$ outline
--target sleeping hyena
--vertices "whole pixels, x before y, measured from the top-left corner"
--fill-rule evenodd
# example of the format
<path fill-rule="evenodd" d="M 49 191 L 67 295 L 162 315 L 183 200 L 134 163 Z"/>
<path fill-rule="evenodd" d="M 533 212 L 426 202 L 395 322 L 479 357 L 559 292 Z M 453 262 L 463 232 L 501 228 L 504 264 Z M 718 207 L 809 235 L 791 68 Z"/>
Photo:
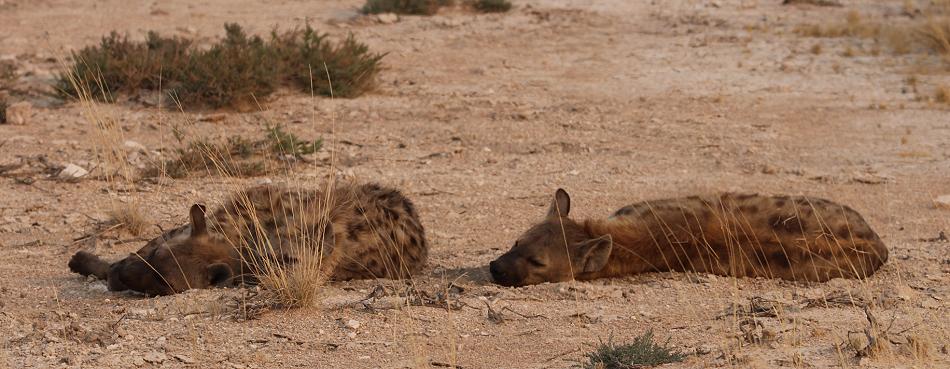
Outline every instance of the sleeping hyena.
<path fill-rule="evenodd" d="M 558 189 L 545 220 L 521 235 L 510 250 L 489 264 L 491 275 L 498 284 L 513 286 L 571 280 L 587 280 L 659 271 L 692 271 L 739 277 L 764 277 L 808 281 L 825 281 L 832 278 L 863 278 L 872 274 L 887 260 L 888 250 L 878 236 L 858 213 L 849 207 L 819 198 L 796 196 L 766 196 L 730 193 L 704 197 L 699 196 L 642 202 L 625 207 L 606 219 L 577 222 L 567 217 L 570 210 L 570 198 L 564 190 Z"/>
<path fill-rule="evenodd" d="M 256 283 L 255 275 L 264 271 L 267 265 L 285 267 L 300 262 L 320 261 L 331 280 L 378 278 L 406 278 L 420 270 L 426 261 L 428 249 L 423 227 L 412 203 L 397 190 L 373 184 L 358 185 L 337 183 L 331 189 L 307 190 L 268 185 L 250 188 L 232 195 L 206 219 L 204 206 L 195 204 L 190 211 L 190 223 L 166 232 L 126 258 L 111 264 L 90 253 L 79 251 L 68 264 L 72 271 L 106 280 L 111 291 L 132 290 L 152 295 L 167 295 L 193 288 L 206 288 L 237 283 Z"/>

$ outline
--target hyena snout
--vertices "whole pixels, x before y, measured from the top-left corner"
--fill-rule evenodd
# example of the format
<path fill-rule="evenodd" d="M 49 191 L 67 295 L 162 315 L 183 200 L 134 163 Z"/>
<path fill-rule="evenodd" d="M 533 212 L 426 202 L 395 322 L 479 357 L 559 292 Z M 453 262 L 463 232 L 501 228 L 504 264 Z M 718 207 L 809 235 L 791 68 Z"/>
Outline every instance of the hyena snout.
<path fill-rule="evenodd" d="M 511 263 L 506 261 L 503 256 L 489 263 L 489 271 L 494 281 L 498 284 L 504 286 L 519 286 L 523 284 L 522 279 L 523 279 L 515 269 L 511 267 Z"/>

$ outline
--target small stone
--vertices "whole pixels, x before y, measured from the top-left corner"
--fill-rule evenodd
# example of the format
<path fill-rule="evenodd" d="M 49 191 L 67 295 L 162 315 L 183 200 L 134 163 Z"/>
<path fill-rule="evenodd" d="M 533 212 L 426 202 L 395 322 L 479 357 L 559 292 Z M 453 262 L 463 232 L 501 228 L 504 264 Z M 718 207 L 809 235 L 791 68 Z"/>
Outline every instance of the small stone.
<path fill-rule="evenodd" d="M 82 177 L 90 173 L 85 169 L 75 164 L 69 163 L 62 169 L 58 175 L 59 178 L 64 179 L 77 179 Z"/>
<path fill-rule="evenodd" d="M 26 125 L 33 114 L 32 105 L 28 102 L 19 102 L 9 105 L 6 109 L 6 119 L 7 123 L 15 125 Z"/>
<path fill-rule="evenodd" d="M 361 327 L 361 323 L 358 321 L 353 319 L 349 319 L 351 320 L 346 321 L 345 326 L 348 328 L 355 330 L 359 329 Z"/>
<path fill-rule="evenodd" d="M 935 206 L 938 208 L 946 209 L 950 210 L 950 194 L 946 195 L 942 195 L 937 197 L 934 201 Z"/>
<path fill-rule="evenodd" d="M 123 145 L 124 145 L 126 149 L 133 151 L 139 151 L 137 152 L 147 153 L 148 151 L 146 147 L 140 143 L 135 141 L 130 140 L 126 140 Z"/>
<path fill-rule="evenodd" d="M 159 364 L 163 362 L 167 359 L 167 356 L 163 353 L 157 351 L 153 351 L 144 355 L 142 358 L 144 361 L 155 364 Z"/>
<path fill-rule="evenodd" d="M 390 24 L 395 23 L 399 20 L 398 15 L 397 15 L 393 13 L 381 13 L 383 14 L 378 14 L 376 17 L 378 22 L 384 24 Z"/>

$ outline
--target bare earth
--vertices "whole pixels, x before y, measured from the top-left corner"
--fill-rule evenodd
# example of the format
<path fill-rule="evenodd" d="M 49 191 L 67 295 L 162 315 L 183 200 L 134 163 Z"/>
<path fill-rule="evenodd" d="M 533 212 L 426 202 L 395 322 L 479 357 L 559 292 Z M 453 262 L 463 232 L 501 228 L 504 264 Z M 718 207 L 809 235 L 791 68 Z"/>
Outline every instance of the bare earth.
<path fill-rule="evenodd" d="M 0 179 L 0 367 L 425 368 L 566 368 L 576 364 L 600 340 L 626 341 L 652 329 L 658 338 L 691 355 L 685 362 L 665 367 L 950 367 L 950 244 L 937 235 L 950 229 L 950 210 L 935 207 L 934 198 L 950 193 L 950 117 L 947 106 L 920 100 L 904 79 L 917 74 L 919 95 L 950 79 L 916 55 L 842 55 L 847 47 L 868 50 L 871 40 L 803 38 L 792 31 L 797 24 L 840 22 L 850 10 L 900 21 L 902 1 L 844 1 L 845 7 L 783 6 L 779 0 L 655 1 L 516 0 L 512 12 L 491 16 L 450 8 L 433 17 L 403 17 L 392 25 L 354 16 L 362 1 L 241 1 L 229 0 L 148 2 L 56 0 L 0 1 L 0 58 L 15 58 L 35 112 L 26 125 L 0 125 L 0 165 L 44 154 L 52 164 L 76 163 L 89 169 L 104 166 L 96 151 L 99 134 L 79 103 L 60 104 L 37 93 L 59 69 L 56 59 L 115 30 L 140 37 L 148 30 L 209 40 L 222 35 L 224 22 L 239 22 L 256 34 L 309 23 L 337 37 L 352 34 L 387 56 L 377 91 L 353 100 L 314 98 L 292 91 L 279 92 L 256 113 L 178 111 L 130 102 L 101 107 L 101 115 L 117 119 L 123 138 L 144 144 L 149 161 L 168 156 L 176 146 L 171 127 L 180 127 L 190 136 L 258 135 L 265 123 L 282 123 L 302 137 L 324 137 L 334 165 L 324 155 L 288 175 L 243 179 L 213 177 L 151 182 L 86 178 L 74 183 L 50 179 L 39 164 Z M 428 269 L 412 283 L 439 304 L 440 290 L 454 308 L 405 305 L 405 282 L 363 281 L 330 284 L 319 307 L 268 311 L 249 320 L 235 319 L 235 302 L 253 290 L 207 290 L 156 298 L 106 292 L 102 282 L 83 279 L 66 268 L 68 257 L 81 248 L 117 258 L 142 246 L 135 237 L 111 231 L 84 241 L 118 204 L 135 203 L 150 220 L 144 238 L 183 222 L 193 202 L 213 203 L 233 189 L 263 181 L 313 184 L 330 174 L 399 186 L 418 204 L 432 247 Z M 521 231 L 542 217 L 552 192 L 560 186 L 572 193 L 575 217 L 601 217 L 634 201 L 716 191 L 803 194 L 836 200 L 860 211 L 890 247 L 890 261 L 868 281 L 838 280 L 820 284 L 666 273 L 623 279 L 504 288 L 492 285 L 483 266 L 506 250 Z M 806 307 L 806 301 L 836 293 L 872 303 L 871 312 L 887 331 L 893 352 L 871 358 L 855 357 L 868 323 L 859 302 Z M 777 303 L 777 315 L 754 318 L 723 312 L 758 296 Z M 378 285 L 384 286 L 381 298 L 361 302 Z"/>

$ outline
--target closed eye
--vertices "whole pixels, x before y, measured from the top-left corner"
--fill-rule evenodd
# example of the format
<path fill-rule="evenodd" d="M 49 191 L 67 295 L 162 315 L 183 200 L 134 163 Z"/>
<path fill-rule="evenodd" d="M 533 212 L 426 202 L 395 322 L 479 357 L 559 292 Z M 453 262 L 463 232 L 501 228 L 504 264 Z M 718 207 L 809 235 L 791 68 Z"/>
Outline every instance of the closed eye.
<path fill-rule="evenodd" d="M 535 258 L 531 258 L 527 259 L 530 264 L 536 267 L 544 267 L 547 265 L 546 264 Z"/>

